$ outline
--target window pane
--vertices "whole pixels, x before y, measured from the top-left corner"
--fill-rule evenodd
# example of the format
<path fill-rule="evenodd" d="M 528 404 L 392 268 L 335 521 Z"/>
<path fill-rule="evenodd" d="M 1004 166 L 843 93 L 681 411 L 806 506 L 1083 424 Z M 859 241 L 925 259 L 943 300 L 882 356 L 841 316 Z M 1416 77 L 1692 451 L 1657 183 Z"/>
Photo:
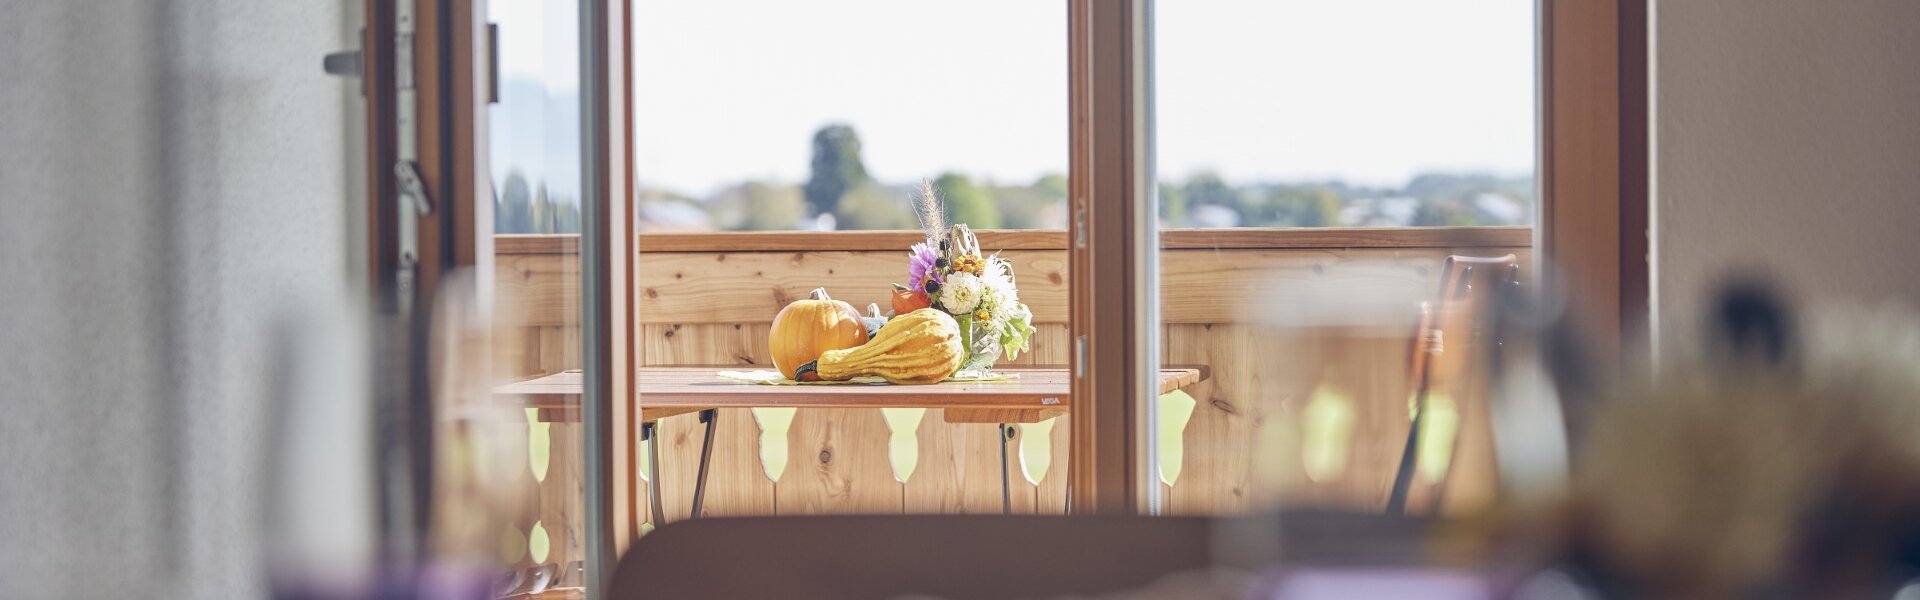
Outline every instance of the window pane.
<path fill-rule="evenodd" d="M 581 131 L 577 0 L 493 0 L 488 3 L 490 21 L 498 25 L 499 102 L 489 106 L 488 149 L 495 196 L 495 232 L 500 233 L 580 233 Z"/>
<path fill-rule="evenodd" d="M 588 228 L 580 208 L 583 187 L 582 136 L 588 124 L 581 111 L 581 3 L 577 0 L 487 0 L 487 20 L 497 26 L 498 102 L 487 106 L 486 153 L 494 195 L 494 232 L 501 234 L 491 239 L 492 263 L 489 310 L 493 396 L 487 411 L 449 411 L 449 419 L 461 419 L 447 429 L 493 443 L 465 448 L 472 464 L 487 468 L 482 482 L 509 490 L 485 524 L 454 523 L 473 536 L 469 551 L 495 560 L 504 569 L 494 576 L 491 598 L 579 596 L 587 586 L 588 532 L 601 525 L 612 530 L 622 519 L 602 524 L 591 519 L 582 492 L 596 472 L 587 468 L 586 438 L 594 423 L 583 422 L 583 386 L 593 373 L 584 372 L 582 333 L 603 330 L 606 324 L 581 311 L 586 280 L 577 234 Z M 451 502 L 475 503 L 458 489 L 440 496 Z"/>
<path fill-rule="evenodd" d="M 1496 489 L 1490 431 L 1492 331 L 1484 306 L 1524 277 L 1532 260 L 1530 231 L 1502 228 L 1396 229 L 1381 233 L 1287 228 L 1530 225 L 1534 217 L 1534 4 L 1526 0 L 1417 1 L 1173 0 L 1157 3 L 1154 17 L 1156 156 L 1162 214 L 1157 289 L 1163 366 L 1197 369 L 1207 381 L 1156 399 L 1159 507 L 1169 514 L 1231 515 L 1305 506 L 1377 513 L 1391 505 L 1414 514 L 1465 513 L 1484 508 Z"/>
<path fill-rule="evenodd" d="M 954 220 L 977 228 L 1064 228 L 1067 154 L 1065 9 L 1060 2 L 1009 0 L 958 2 L 723 0 L 695 2 L 644 0 L 634 3 L 634 158 L 640 204 L 640 230 L 917 229 L 908 199 L 924 178 L 936 180 Z"/>
<path fill-rule="evenodd" d="M 1534 2 L 1527 0 L 1422 1 L 1418 0 L 1284 1 L 1184 0 L 1155 4 L 1157 156 L 1164 226 L 1219 227 L 1523 225 L 1533 223 L 1535 146 Z"/>

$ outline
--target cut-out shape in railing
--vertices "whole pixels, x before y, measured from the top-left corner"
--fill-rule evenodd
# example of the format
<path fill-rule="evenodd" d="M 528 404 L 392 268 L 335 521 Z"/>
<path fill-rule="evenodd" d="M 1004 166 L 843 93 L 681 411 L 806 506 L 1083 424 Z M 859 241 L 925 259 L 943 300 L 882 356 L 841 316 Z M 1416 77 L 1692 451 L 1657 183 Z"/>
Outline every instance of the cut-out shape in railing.
<path fill-rule="evenodd" d="M 1158 397 L 1158 435 L 1159 477 L 1166 486 L 1173 486 L 1178 479 L 1184 462 L 1184 430 L 1191 418 L 1198 401 L 1184 391 L 1176 390 Z"/>
<path fill-rule="evenodd" d="M 798 408 L 789 407 L 781 408 L 760 407 L 750 409 L 755 421 L 761 432 L 759 439 L 759 455 L 764 473 L 771 481 L 778 483 L 787 467 L 789 458 L 788 431 Z"/>
<path fill-rule="evenodd" d="M 526 414 L 528 421 L 528 453 L 530 470 L 536 480 L 543 483 L 548 470 L 551 449 L 549 432 L 551 424 L 538 421 L 538 409 L 528 407 Z"/>
<path fill-rule="evenodd" d="M 919 442 L 917 432 L 928 409 L 923 408 L 884 408 L 880 409 L 890 433 L 889 448 L 889 457 L 894 478 L 901 483 L 905 483 L 910 479 L 918 464 L 919 452 Z"/>
<path fill-rule="evenodd" d="M 1037 485 L 1044 481 L 1052 463 L 1052 431 L 1059 417 L 1055 417 L 1041 422 L 1017 424 L 1019 448 L 1019 457 L 1023 476 L 1030 484 Z"/>
<path fill-rule="evenodd" d="M 1343 475 L 1347 465 L 1352 434 L 1356 418 L 1354 402 L 1345 391 L 1323 384 L 1312 393 L 1303 415 L 1303 435 L 1302 460 L 1307 476 L 1313 481 L 1322 483 L 1337 480 Z"/>
<path fill-rule="evenodd" d="M 1417 452 L 1418 471 L 1422 479 L 1429 484 L 1438 483 L 1445 475 L 1454 451 L 1460 420 L 1458 408 L 1451 396 L 1444 392 L 1429 392 L 1427 400 L 1427 415 L 1422 421 Z"/>
<path fill-rule="evenodd" d="M 536 564 L 546 563 L 550 553 L 550 538 L 546 529 L 541 521 L 536 521 L 529 532 L 528 539 L 528 550 L 530 554 L 531 561 Z"/>
<path fill-rule="evenodd" d="M 502 528 L 498 541 L 498 551 L 501 564 L 510 565 L 518 563 L 526 554 L 528 550 L 528 543 L 526 534 L 510 524 Z"/>

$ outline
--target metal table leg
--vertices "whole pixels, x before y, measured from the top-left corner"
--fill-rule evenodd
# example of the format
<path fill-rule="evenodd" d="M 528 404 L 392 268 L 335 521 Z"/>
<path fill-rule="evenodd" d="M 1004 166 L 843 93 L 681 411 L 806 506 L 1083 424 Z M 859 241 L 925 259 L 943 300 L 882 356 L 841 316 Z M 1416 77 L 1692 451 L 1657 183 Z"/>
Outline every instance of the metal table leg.
<path fill-rule="evenodd" d="M 1011 514 L 1010 485 L 1010 477 L 1008 463 L 1008 445 L 1015 435 L 1015 429 L 1007 423 L 999 424 L 1000 457 L 1002 480 L 1003 514 Z"/>
<path fill-rule="evenodd" d="M 704 495 L 708 479 L 708 475 L 717 425 L 717 409 L 709 409 L 699 412 L 699 420 L 705 424 L 703 444 L 693 498 L 690 518 L 697 518 L 702 516 Z"/>
<path fill-rule="evenodd" d="M 652 477 L 648 487 L 648 499 L 653 525 L 657 527 L 665 524 L 665 520 L 660 489 L 664 478 L 660 469 L 659 460 L 660 452 L 658 435 L 656 429 L 657 422 L 644 422 L 641 426 L 641 438 L 648 446 L 649 454 L 648 458 L 649 466 Z"/>

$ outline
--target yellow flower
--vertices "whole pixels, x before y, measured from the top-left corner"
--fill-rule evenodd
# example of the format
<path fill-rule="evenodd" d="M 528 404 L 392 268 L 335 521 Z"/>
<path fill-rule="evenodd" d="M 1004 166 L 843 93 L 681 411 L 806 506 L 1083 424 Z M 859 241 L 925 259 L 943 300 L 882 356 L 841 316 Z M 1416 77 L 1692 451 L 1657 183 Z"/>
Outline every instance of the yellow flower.
<path fill-rule="evenodd" d="M 985 321 L 989 319 L 989 314 L 987 310 L 983 308 L 975 311 L 975 315 L 976 320 L 981 321 Z"/>
<path fill-rule="evenodd" d="M 951 267 L 954 271 L 966 272 L 978 276 L 983 275 L 986 264 L 986 260 L 978 255 L 961 255 L 953 260 Z"/>

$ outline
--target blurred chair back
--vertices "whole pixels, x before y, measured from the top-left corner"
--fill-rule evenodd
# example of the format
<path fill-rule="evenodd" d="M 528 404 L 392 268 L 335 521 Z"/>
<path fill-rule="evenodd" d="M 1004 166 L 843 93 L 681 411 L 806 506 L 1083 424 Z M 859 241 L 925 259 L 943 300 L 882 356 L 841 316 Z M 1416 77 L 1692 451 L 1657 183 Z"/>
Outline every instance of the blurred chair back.
<path fill-rule="evenodd" d="M 1387 503 L 1388 514 L 1406 514 L 1410 505 L 1419 513 L 1434 513 L 1450 507 L 1470 507 L 1491 501 L 1497 488 L 1488 387 L 1489 357 L 1493 315 L 1489 314 L 1503 288 L 1517 285 L 1519 266 L 1515 254 L 1496 257 L 1449 256 L 1445 259 L 1437 298 L 1419 305 L 1415 329 L 1409 345 L 1409 376 L 1414 388 L 1409 430 Z"/>
<path fill-rule="evenodd" d="M 1192 517 L 888 516 L 854 516 L 707 518 L 671 523 L 641 538 L 619 562 L 607 597 L 612 599 L 677 598 L 885 599 L 915 594 L 950 599 L 1034 597 L 1100 593 L 1138 587 L 1173 572 L 1209 565 L 1209 521 Z"/>
<path fill-rule="evenodd" d="M 797 517 L 719 517 L 673 522 L 641 538 L 621 560 L 605 597 L 613 599 L 779 598 L 783 600 L 925 598 L 952 599 L 1082 597 L 1153 588 L 1156 598 L 1196 597 L 1186 587 L 1205 583 L 1206 574 L 1254 577 L 1278 567 L 1384 568 L 1390 571 L 1441 564 L 1458 568 L 1487 559 L 1481 548 L 1445 541 L 1450 533 L 1472 531 L 1434 520 L 1337 511 L 1303 510 L 1228 518 L 1116 516 L 893 515 Z"/>

